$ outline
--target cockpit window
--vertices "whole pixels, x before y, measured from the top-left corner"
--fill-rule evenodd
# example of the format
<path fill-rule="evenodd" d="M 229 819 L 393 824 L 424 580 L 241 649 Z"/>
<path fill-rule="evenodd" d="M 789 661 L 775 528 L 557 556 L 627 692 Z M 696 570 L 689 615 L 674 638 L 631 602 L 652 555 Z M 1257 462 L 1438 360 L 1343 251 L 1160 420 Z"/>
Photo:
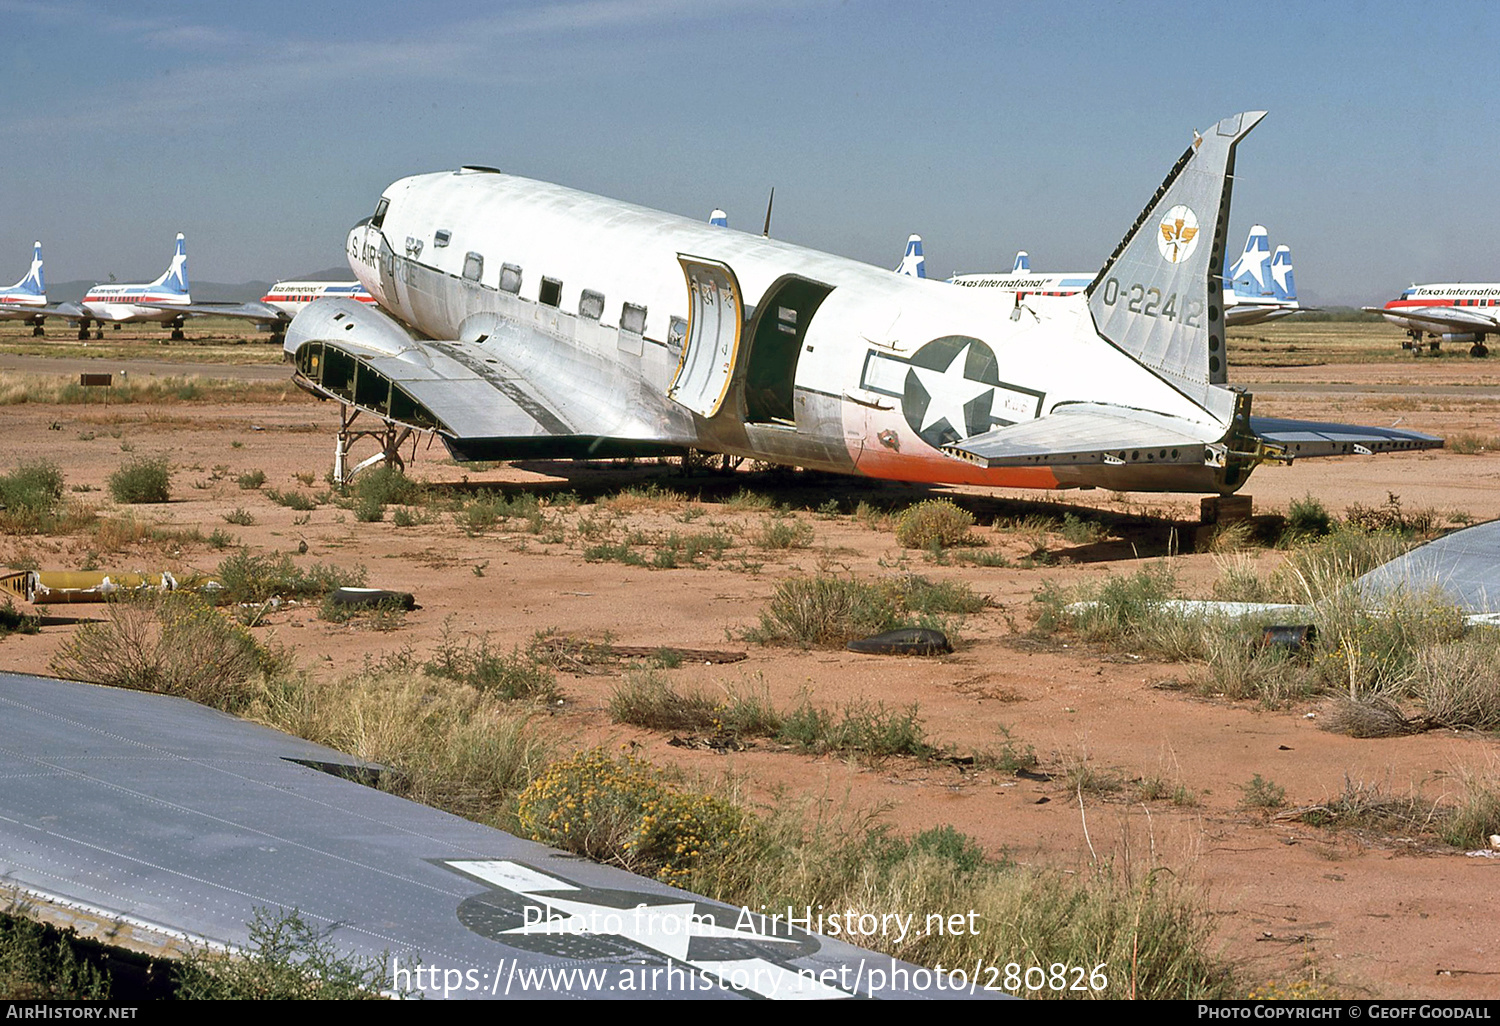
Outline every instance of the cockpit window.
<path fill-rule="evenodd" d="M 383 196 L 378 203 L 374 213 L 369 222 L 371 227 L 377 229 L 381 229 L 389 204 L 389 200 Z"/>

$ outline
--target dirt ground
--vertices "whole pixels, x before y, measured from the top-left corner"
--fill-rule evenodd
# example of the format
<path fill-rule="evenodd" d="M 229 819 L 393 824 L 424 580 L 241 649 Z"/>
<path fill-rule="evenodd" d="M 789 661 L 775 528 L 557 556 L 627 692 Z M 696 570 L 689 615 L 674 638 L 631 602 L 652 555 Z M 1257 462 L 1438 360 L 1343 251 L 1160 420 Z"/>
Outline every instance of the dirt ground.
<path fill-rule="evenodd" d="M 470 537 L 446 516 L 414 526 L 361 522 L 331 503 L 301 514 L 235 482 L 240 473 L 264 470 L 267 488 L 323 490 L 338 410 L 292 391 L 279 402 L 193 401 L 158 404 L 13 405 L 0 408 L 0 472 L 42 454 L 62 465 L 74 498 L 113 512 L 105 479 L 131 456 L 167 456 L 175 466 L 171 503 L 131 508 L 135 517 L 229 534 L 258 553 L 290 552 L 297 561 L 366 566 L 371 585 L 412 591 L 420 605 L 394 632 L 319 621 L 315 606 L 284 608 L 255 630 L 291 645 L 313 673 L 336 674 L 405 647 L 426 655 L 446 630 L 485 636 L 505 650 L 549 629 L 624 645 L 745 650 L 745 661 L 665 670 L 675 686 L 715 691 L 764 687 L 776 703 L 916 705 L 930 735 L 951 752 L 1030 746 L 1053 781 L 1027 779 L 955 763 L 814 758 L 765 746 L 729 753 L 671 745 L 671 737 L 612 724 L 606 707 L 618 673 L 563 675 L 554 724 L 581 745 L 636 744 L 647 757 L 711 777 L 733 775 L 761 799 L 781 789 L 844 809 L 877 809 L 902 832 L 946 823 L 1020 862 L 1083 870 L 1094 858 L 1161 864 L 1199 884 L 1217 921 L 1217 942 L 1251 982 L 1317 979 L 1338 995 L 1454 998 L 1500 996 L 1500 862 L 1403 838 L 1325 830 L 1243 808 L 1244 786 L 1256 775 L 1285 788 L 1288 806 L 1314 805 L 1357 782 L 1436 801 L 1458 789 L 1463 773 L 1500 771 L 1496 738 L 1439 731 L 1386 740 L 1356 740 L 1320 731 L 1314 703 L 1274 712 L 1163 687 L 1187 671 L 1123 653 L 1028 640 L 1030 598 L 1046 580 L 1067 585 L 1169 558 L 1188 591 L 1205 596 L 1223 557 L 1181 553 L 1198 517 L 1197 496 L 944 490 L 779 473 L 680 476 L 676 467 L 526 463 L 481 469 L 451 464 L 441 446 L 418 445 L 412 477 L 552 495 L 558 531 L 537 536 L 511 525 Z M 1284 511 L 1291 500 L 1311 493 L 1335 513 L 1388 500 L 1484 520 L 1500 517 L 1500 456 L 1490 450 L 1500 409 L 1500 362 L 1400 354 L 1397 332 L 1375 324 L 1263 328 L 1238 340 L 1236 381 L 1253 389 L 1256 413 L 1407 427 L 1471 440 L 1464 450 L 1322 460 L 1258 468 L 1246 489 L 1258 512 Z M 869 577 L 905 571 L 965 581 L 995 603 L 965 623 L 957 652 L 936 660 L 764 647 L 742 640 L 780 579 L 821 568 Z M 642 532 L 722 530 L 736 539 L 724 558 L 669 570 L 585 561 L 577 523 L 622 486 L 654 482 L 686 499 L 615 501 L 617 523 Z M 978 535 L 1012 567 L 938 565 L 849 514 L 860 500 L 896 509 L 931 494 L 952 494 L 979 519 Z M 191 351 L 123 333 L 100 359 L 69 345 L 50 355 L 0 355 L 0 375 L 72 376 L 81 368 L 229 376 L 250 372 L 214 363 L 178 364 Z M 1045 543 L 1056 564 L 1018 567 L 1037 539 L 988 527 L 997 518 L 1097 512 L 1110 531 L 1104 539 L 1073 546 L 1054 534 Z M 101 569 L 211 570 L 225 554 L 204 544 L 139 545 L 93 556 Z M 0 539 L 0 564 L 72 569 L 91 557 L 92 536 Z M 790 506 L 814 533 L 809 548 L 765 549 L 755 541 L 774 513 L 733 508 L 724 501 L 744 487 Z M 0 639 L 0 669 L 41 673 L 84 609 L 72 607 L 35 635 Z M 1079 763 L 1127 781 L 1158 780 L 1191 796 L 1187 802 L 1131 800 L 1131 790 L 1079 796 L 1060 778 Z M 267 374 L 267 346 L 217 356 Z M 3 331 L 0 352 L 23 350 L 13 328 Z M 237 509 L 254 518 L 248 527 L 224 520 Z M 554 498 L 570 491 L 583 500 L 575 508 Z M 1256 558 L 1269 571 L 1280 557 L 1267 551 Z M 840 514 L 816 512 L 837 499 Z"/>

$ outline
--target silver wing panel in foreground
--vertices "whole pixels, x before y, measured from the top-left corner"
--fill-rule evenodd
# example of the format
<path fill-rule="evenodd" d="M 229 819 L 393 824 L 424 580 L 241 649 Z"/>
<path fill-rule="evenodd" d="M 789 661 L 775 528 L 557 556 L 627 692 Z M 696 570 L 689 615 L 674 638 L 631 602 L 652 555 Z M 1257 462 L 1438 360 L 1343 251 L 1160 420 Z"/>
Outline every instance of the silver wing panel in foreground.
<path fill-rule="evenodd" d="M 771 919 L 470 822 L 348 779 L 381 771 L 337 752 L 175 697 L 0 673 L 0 779 L 0 876 L 11 890 L 121 930 L 199 944 L 244 947 L 256 912 L 295 909 L 341 953 L 386 959 L 386 983 L 451 998 L 737 998 L 954 997 L 953 985 L 920 989 L 916 967 Z"/>

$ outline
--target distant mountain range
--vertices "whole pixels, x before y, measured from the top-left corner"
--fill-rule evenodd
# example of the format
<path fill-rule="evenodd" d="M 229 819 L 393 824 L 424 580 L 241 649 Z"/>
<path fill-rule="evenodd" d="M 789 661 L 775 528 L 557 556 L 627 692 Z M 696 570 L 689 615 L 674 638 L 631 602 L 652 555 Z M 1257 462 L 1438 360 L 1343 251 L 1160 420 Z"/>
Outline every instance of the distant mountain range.
<path fill-rule="evenodd" d="M 198 302 L 233 302 L 238 303 L 256 301 L 266 294 L 273 282 L 265 281 L 251 281 L 236 284 L 191 280 L 191 297 Z M 78 280 L 58 283 L 47 282 L 47 296 L 50 303 L 77 302 L 99 281 Z M 352 274 L 347 267 L 331 268 L 302 275 L 291 275 L 279 280 L 352 281 Z"/>

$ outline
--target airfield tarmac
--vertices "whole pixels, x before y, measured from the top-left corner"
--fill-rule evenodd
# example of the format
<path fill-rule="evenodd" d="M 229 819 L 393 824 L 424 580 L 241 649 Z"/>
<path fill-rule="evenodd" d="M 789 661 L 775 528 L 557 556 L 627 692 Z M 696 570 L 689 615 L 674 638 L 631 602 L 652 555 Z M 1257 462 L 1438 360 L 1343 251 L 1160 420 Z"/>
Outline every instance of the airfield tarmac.
<path fill-rule="evenodd" d="M 561 530 L 537 536 L 515 523 L 470 537 L 447 517 L 414 527 L 357 522 L 350 511 L 328 503 L 302 514 L 236 485 L 237 475 L 262 469 L 268 488 L 322 490 L 338 413 L 289 386 L 276 391 L 279 349 L 241 340 L 237 329 L 192 325 L 211 345 L 159 345 L 154 331 L 116 332 L 89 352 L 65 334 L 39 345 L 8 325 L 0 330 L 1 373 L 75 378 L 80 368 L 128 372 L 132 381 L 173 373 L 259 378 L 249 400 L 233 395 L 152 403 L 23 404 L 0 407 L 0 471 L 41 453 L 61 464 L 74 498 L 115 513 L 104 482 L 130 456 L 167 456 L 176 467 L 170 504 L 130 508 L 137 518 L 231 534 L 257 554 L 290 552 L 297 561 L 367 566 L 371 585 L 413 591 L 421 607 L 390 632 L 319 621 L 315 605 L 278 610 L 256 632 L 291 645 L 310 672 L 335 675 L 406 647 L 425 657 L 447 629 L 484 635 L 505 652 L 547 629 L 622 645 L 746 650 L 745 662 L 664 670 L 678 690 L 765 687 L 776 705 L 915 704 L 930 736 L 952 751 L 1032 747 L 1049 782 L 941 762 L 815 758 L 765 745 L 725 754 L 611 722 L 606 707 L 620 668 L 559 677 L 565 703 L 551 712 L 555 728 L 581 746 L 631 744 L 652 760 L 711 777 L 734 775 L 760 800 L 781 789 L 838 810 L 877 809 L 900 832 L 948 823 L 1015 861 L 1085 871 L 1094 857 L 1185 874 L 1199 885 L 1218 922 L 1217 941 L 1249 982 L 1317 979 L 1338 996 L 1471 998 L 1500 995 L 1500 959 L 1493 925 L 1500 917 L 1500 863 L 1394 835 L 1326 830 L 1241 807 L 1242 787 L 1256 775 L 1285 788 L 1288 808 L 1324 802 L 1353 782 L 1436 800 L 1457 790 L 1464 772 L 1500 773 L 1500 746 L 1490 737 L 1443 732 L 1361 741 L 1318 730 L 1316 702 L 1271 711 L 1164 687 L 1188 673 L 1183 666 L 1027 636 L 1031 597 L 1046 580 L 1067 586 L 1168 557 L 1188 595 L 1206 597 L 1225 556 L 1170 554 L 1197 518 L 1197 496 L 924 489 L 794 474 L 677 475 L 675 468 L 653 464 L 456 466 L 423 442 L 408 470 L 415 479 L 580 495 L 582 506 L 554 512 Z M 1259 414 L 1401 426 L 1469 440 L 1464 450 L 1331 459 L 1257 470 L 1245 491 L 1265 513 L 1312 493 L 1334 513 L 1388 501 L 1484 520 L 1500 515 L 1500 359 L 1402 354 L 1397 330 L 1379 324 L 1282 324 L 1247 328 L 1231 339 L 1232 382 L 1251 386 Z M 953 656 L 924 660 L 766 647 L 741 640 L 781 579 L 822 569 L 870 578 L 905 571 L 966 582 L 996 605 L 968 618 Z M 974 533 L 1013 566 L 937 565 L 850 514 L 859 501 L 896 509 L 933 494 L 952 494 L 984 524 Z M 584 559 L 578 519 L 607 511 L 619 531 L 722 530 L 736 540 L 723 559 L 666 571 Z M 1020 566 L 1037 537 L 988 527 L 996 519 L 1074 512 L 1107 524 L 1104 539 L 1073 545 L 1055 533 L 1044 538 L 1053 565 Z M 141 542 L 97 557 L 101 568 L 211 570 L 225 554 L 206 545 Z M 0 538 L 0 564 L 76 568 L 96 545 L 91 535 Z M 755 541 L 776 514 L 726 502 L 743 488 L 790 506 L 813 533 L 809 547 L 767 550 Z M 74 626 L 64 622 L 0 641 L 0 670 L 41 673 Z M 1194 804 L 1134 801 L 1131 786 L 1079 796 L 1063 778 L 1079 764 L 1122 781 L 1159 780 L 1192 793 Z M 672 495 L 610 497 L 653 482 Z M 1260 549 L 1247 556 L 1268 573 L 1282 556 Z M 252 515 L 249 527 L 224 521 L 236 508 Z M 836 498 L 839 515 L 815 512 Z"/>

